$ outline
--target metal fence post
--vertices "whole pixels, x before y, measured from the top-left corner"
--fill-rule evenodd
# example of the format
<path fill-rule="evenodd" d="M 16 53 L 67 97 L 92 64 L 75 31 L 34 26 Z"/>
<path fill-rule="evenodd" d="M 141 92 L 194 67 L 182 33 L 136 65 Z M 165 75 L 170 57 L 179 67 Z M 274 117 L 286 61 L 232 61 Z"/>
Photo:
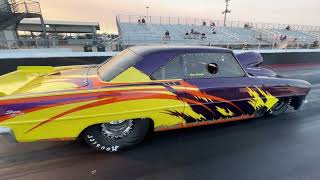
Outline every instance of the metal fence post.
<path fill-rule="evenodd" d="M 28 3 L 24 2 L 26 13 L 29 13 L 28 9 L 27 4 Z"/>

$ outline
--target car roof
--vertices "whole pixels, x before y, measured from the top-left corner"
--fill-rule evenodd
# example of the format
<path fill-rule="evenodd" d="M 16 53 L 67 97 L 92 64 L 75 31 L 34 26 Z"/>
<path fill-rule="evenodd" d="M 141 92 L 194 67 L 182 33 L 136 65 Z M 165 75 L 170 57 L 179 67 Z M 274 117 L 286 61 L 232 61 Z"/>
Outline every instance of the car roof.
<path fill-rule="evenodd" d="M 171 52 L 188 53 L 198 53 L 204 52 L 219 53 L 230 53 L 233 51 L 228 49 L 215 47 L 203 46 L 198 46 L 178 45 L 149 45 L 147 46 L 135 46 L 128 48 L 131 50 L 142 57 L 153 53 L 162 53 Z"/>
<path fill-rule="evenodd" d="M 174 58 L 175 56 L 179 54 L 194 53 L 230 53 L 233 51 L 232 50 L 214 47 L 204 46 L 193 46 L 159 45 L 154 45 L 150 46 L 134 46 L 129 49 L 142 58 L 133 66 L 148 75 L 150 75 L 156 70 L 160 67 L 167 63 L 170 59 Z"/>

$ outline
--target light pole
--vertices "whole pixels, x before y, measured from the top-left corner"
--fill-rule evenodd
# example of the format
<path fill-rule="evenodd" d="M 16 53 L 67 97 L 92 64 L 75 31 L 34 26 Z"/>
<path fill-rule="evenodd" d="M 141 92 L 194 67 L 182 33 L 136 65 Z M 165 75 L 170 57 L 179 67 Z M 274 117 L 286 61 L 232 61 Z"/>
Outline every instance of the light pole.
<path fill-rule="evenodd" d="M 149 17 L 149 8 L 151 7 L 147 6 L 146 5 L 147 17 L 147 21 Z"/>
<path fill-rule="evenodd" d="M 231 10 L 228 9 L 229 5 L 229 1 L 232 1 L 230 0 L 225 0 L 226 4 L 226 6 L 225 10 L 221 13 L 224 14 L 224 28 L 226 26 L 227 14 L 232 12 L 231 11 Z"/>

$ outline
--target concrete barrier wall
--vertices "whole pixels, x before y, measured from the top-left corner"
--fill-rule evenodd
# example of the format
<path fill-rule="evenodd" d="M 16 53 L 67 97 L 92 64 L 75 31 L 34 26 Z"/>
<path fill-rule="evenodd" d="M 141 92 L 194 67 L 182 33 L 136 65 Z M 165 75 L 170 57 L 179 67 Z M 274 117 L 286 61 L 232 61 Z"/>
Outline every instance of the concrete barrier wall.
<path fill-rule="evenodd" d="M 312 63 L 319 64 L 320 62 L 320 52 L 291 52 L 289 53 L 261 53 L 264 59 L 264 65 L 278 65 L 297 64 L 307 64 L 305 63 L 312 64 Z"/>
<path fill-rule="evenodd" d="M 90 53 L 77 52 L 41 53 L 0 53 L 0 75 L 2 75 L 16 70 L 17 66 L 59 66 L 78 65 L 97 64 L 101 63 L 105 61 L 118 53 L 112 52 Z M 281 51 L 272 51 L 256 51 L 261 53 L 264 59 L 264 65 L 279 65 L 284 66 L 292 64 L 320 64 L 320 50 L 315 51 L 309 50 L 303 51 L 299 50 Z M 240 53 L 244 51 L 235 51 L 235 53 Z"/>

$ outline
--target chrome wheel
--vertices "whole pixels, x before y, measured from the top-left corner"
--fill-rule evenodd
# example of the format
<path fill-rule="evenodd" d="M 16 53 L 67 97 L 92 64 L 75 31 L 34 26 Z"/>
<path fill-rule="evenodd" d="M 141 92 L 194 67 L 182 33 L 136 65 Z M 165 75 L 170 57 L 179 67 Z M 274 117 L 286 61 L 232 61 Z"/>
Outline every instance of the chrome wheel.
<path fill-rule="evenodd" d="M 120 120 L 118 121 L 114 121 L 107 123 L 105 123 L 101 125 L 102 129 L 102 133 L 108 137 L 108 138 L 115 139 L 119 139 L 125 137 L 130 133 L 133 128 L 133 120 Z"/>

